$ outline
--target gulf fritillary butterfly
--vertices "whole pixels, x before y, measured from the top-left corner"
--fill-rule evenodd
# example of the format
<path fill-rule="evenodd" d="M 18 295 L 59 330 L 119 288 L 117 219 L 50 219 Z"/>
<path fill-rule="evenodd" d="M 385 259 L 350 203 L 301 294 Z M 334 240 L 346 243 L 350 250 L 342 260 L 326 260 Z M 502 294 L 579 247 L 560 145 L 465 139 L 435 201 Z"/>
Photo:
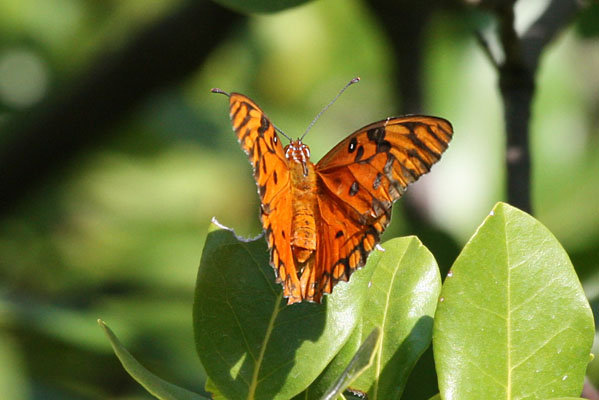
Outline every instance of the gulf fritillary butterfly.
<path fill-rule="evenodd" d="M 270 252 L 270 261 L 289 304 L 303 301 L 320 302 L 324 293 L 328 294 L 339 281 L 347 281 L 353 272 L 364 265 L 369 254 L 380 241 L 380 236 L 390 222 L 392 203 L 403 195 L 407 185 L 429 171 L 432 165 L 439 160 L 452 137 L 453 131 L 451 123 L 444 119 L 430 116 L 416 115 L 393 117 L 367 125 L 353 133 L 339 143 L 316 164 L 311 163 L 309 147 L 298 139 L 283 147 L 273 125 L 254 101 L 239 93 L 228 93 L 213 88 L 213 92 L 228 95 L 230 102 L 230 117 L 239 142 L 252 164 L 261 202 L 261 219 Z M 358 82 L 356 77 L 339 94 L 352 83 Z"/>

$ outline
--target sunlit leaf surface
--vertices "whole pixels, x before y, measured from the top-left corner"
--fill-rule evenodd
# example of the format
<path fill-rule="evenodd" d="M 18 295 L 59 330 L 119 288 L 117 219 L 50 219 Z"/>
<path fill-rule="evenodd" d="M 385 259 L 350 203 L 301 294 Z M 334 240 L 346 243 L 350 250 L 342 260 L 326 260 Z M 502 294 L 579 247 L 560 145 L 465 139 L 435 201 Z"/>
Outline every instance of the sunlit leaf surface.
<path fill-rule="evenodd" d="M 593 316 L 568 256 L 553 235 L 541 224 L 529 215 L 504 203 L 498 203 L 458 257 L 445 281 L 435 319 L 433 344 L 441 394 L 444 400 L 493 399 L 543 399 L 556 396 L 576 396 L 580 394 L 594 336 Z"/>
<path fill-rule="evenodd" d="M 371 367 L 362 374 L 351 386 L 368 393 L 369 399 L 395 399 L 400 397 L 408 377 L 417 360 L 430 344 L 432 333 L 433 318 L 441 286 L 441 281 L 437 264 L 433 256 L 416 237 L 405 237 L 389 240 L 382 245 L 385 251 L 376 253 L 371 262 L 376 262 L 376 268 L 373 273 L 367 299 L 365 303 L 362 324 L 362 333 L 367 332 L 379 325 L 382 330 L 379 350 Z"/>

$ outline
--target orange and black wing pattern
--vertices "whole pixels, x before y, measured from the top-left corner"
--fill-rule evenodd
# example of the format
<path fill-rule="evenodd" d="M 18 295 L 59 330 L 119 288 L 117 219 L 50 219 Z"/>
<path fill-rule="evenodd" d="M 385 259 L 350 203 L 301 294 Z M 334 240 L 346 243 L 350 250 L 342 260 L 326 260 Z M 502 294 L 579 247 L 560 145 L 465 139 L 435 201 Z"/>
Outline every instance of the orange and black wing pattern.
<path fill-rule="evenodd" d="M 292 288 L 299 288 L 299 280 L 289 239 L 292 227 L 292 203 L 289 168 L 284 151 L 274 127 L 264 113 L 252 100 L 245 96 L 237 93 L 231 93 L 230 98 L 230 117 L 239 142 L 242 148 L 247 154 L 254 171 L 254 175 L 261 201 L 261 219 L 271 255 L 271 263 L 276 272 L 278 282 L 283 284 L 285 297 L 292 297 L 297 295 L 291 292 Z"/>
<path fill-rule="evenodd" d="M 320 206 L 319 242 L 316 254 L 317 275 L 322 275 L 318 288 L 323 293 L 329 293 L 338 280 L 347 280 L 352 272 L 364 264 L 369 253 L 380 240 L 380 236 L 390 222 L 392 203 L 402 196 L 407 186 L 429 171 L 447 148 L 453 134 L 453 128 L 446 119 L 427 116 L 406 116 L 391 118 L 368 125 L 352 134 L 335 146 L 316 166 L 319 182 L 318 202 Z"/>

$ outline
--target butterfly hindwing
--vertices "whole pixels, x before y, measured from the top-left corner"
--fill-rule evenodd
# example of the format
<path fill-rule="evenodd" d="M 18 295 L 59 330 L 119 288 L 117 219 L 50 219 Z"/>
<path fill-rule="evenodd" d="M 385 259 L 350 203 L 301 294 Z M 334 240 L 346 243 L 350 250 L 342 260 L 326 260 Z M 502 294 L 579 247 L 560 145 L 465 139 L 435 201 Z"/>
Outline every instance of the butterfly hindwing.
<path fill-rule="evenodd" d="M 230 115 L 239 143 L 247 155 L 254 169 L 254 175 L 261 201 L 261 220 L 271 254 L 271 263 L 276 272 L 278 282 L 283 283 L 285 297 L 299 297 L 299 283 L 289 239 L 291 235 L 292 215 L 292 200 L 290 188 L 290 177 L 288 163 L 282 146 L 273 125 L 262 111 L 252 100 L 245 96 L 237 93 L 231 93 L 230 98 Z"/>
<path fill-rule="evenodd" d="M 334 286 L 340 281 L 347 281 L 353 271 L 365 264 L 368 255 L 380 240 L 380 235 L 386 226 L 389 220 L 384 216 L 375 222 L 371 222 L 370 226 L 365 226 L 359 222 L 354 210 L 325 193 L 321 193 L 317 196 L 320 215 L 318 230 L 317 247 L 315 258 L 315 283 L 311 301 L 321 301 L 323 293 L 331 293 Z"/>

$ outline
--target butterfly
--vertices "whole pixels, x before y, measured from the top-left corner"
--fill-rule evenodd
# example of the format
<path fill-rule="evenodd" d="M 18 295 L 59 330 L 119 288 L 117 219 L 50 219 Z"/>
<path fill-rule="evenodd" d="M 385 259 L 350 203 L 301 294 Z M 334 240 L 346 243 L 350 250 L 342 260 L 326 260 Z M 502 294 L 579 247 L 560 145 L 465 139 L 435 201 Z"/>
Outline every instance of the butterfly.
<path fill-rule="evenodd" d="M 392 204 L 402 196 L 407 186 L 429 171 L 447 148 L 453 134 L 452 123 L 442 118 L 420 115 L 393 117 L 366 125 L 341 141 L 316 164 L 310 162 L 310 148 L 299 139 L 291 141 L 284 147 L 276 132 L 284 134 L 274 126 L 256 103 L 243 94 L 225 92 L 219 89 L 211 89 L 215 93 L 225 94 L 229 99 L 231 121 L 241 147 L 249 157 L 261 202 L 260 207 L 261 220 L 270 252 L 270 263 L 275 270 L 277 282 L 282 284 L 288 304 L 306 301 L 321 302 L 323 295 L 331 293 L 336 283 L 348 280 L 352 272 L 364 265 L 369 254 L 380 241 L 380 237 L 390 221 Z M 347 85 L 333 101 L 351 84 L 357 82 L 357 77 Z"/>

